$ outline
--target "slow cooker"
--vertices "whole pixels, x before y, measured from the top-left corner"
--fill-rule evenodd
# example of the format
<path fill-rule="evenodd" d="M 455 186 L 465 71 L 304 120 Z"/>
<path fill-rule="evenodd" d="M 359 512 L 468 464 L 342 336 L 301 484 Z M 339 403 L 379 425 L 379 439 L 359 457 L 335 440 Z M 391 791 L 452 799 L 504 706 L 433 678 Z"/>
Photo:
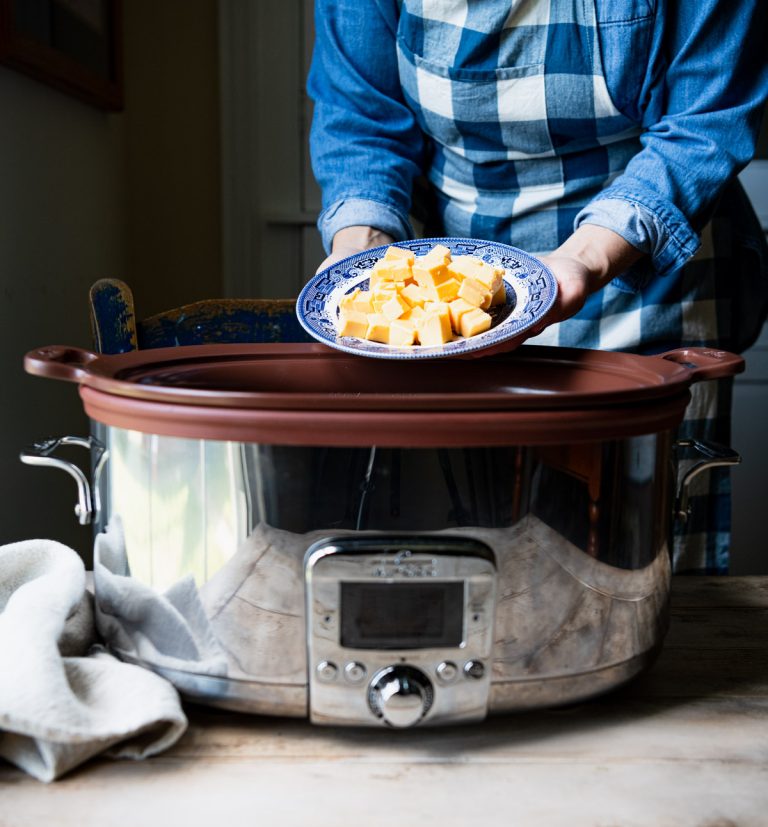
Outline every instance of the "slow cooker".
<path fill-rule="evenodd" d="M 475 721 L 492 714 L 581 701 L 620 685 L 648 666 L 660 649 L 667 624 L 671 526 L 685 517 L 688 483 L 705 468 L 739 461 L 728 448 L 673 438 L 689 400 L 691 383 L 733 375 L 743 368 L 741 357 L 711 349 L 682 349 L 655 356 L 530 346 L 489 358 L 401 362 L 370 360 L 313 344 L 201 345 L 103 356 L 73 347 L 51 346 L 26 354 L 27 372 L 75 382 L 92 425 L 91 435 L 43 440 L 21 454 L 26 463 L 62 467 L 78 481 L 78 518 L 95 528 L 94 585 L 98 630 L 116 656 L 160 672 L 195 701 L 256 713 L 307 717 L 319 724 L 405 727 Z M 91 452 L 91 478 L 56 453 L 61 444 L 85 445 Z M 688 455 L 684 478 L 674 469 Z"/>

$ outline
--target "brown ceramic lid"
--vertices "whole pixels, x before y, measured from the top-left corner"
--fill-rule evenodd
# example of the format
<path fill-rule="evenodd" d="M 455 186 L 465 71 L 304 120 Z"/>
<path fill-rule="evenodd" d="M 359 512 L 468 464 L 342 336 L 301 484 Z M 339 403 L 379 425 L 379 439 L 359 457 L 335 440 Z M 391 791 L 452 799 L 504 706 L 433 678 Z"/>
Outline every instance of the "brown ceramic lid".
<path fill-rule="evenodd" d="M 99 356 L 77 348 L 49 347 L 28 353 L 24 364 L 29 373 L 78 382 L 88 415 L 106 424 L 149 432 L 191 437 L 305 444 L 357 444 L 404 445 L 406 426 L 420 434 L 413 444 L 500 444 L 509 441 L 569 441 L 568 432 L 577 440 L 651 432 L 676 425 L 683 415 L 691 382 L 735 374 L 744 368 L 740 357 L 720 351 L 690 348 L 652 357 L 601 351 L 525 346 L 512 353 L 490 358 L 402 362 L 364 359 L 314 344 L 199 345 Z"/>

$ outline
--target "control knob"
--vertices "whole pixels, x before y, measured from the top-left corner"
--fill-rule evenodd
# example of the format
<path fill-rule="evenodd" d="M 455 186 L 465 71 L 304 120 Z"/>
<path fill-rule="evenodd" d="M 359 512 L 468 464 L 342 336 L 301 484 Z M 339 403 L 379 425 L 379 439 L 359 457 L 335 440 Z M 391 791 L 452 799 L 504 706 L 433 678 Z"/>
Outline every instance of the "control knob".
<path fill-rule="evenodd" d="M 369 686 L 368 697 L 370 708 L 377 717 L 381 717 L 388 725 L 398 728 L 413 726 L 426 715 L 432 705 L 434 694 L 432 684 L 424 672 L 414 667 L 403 665 L 387 667 L 375 674 Z"/>

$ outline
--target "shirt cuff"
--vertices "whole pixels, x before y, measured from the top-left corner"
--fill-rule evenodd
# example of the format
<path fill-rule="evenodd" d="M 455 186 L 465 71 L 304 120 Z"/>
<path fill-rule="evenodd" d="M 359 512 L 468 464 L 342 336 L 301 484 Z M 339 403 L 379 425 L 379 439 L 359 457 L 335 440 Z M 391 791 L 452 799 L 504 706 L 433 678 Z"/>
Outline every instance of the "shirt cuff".
<path fill-rule="evenodd" d="M 606 189 L 593 201 L 587 204 L 577 215 L 574 221 L 574 229 L 584 223 L 598 225 L 616 232 L 635 248 L 650 256 L 654 271 L 661 276 L 666 276 L 678 270 L 693 256 L 700 246 L 700 239 L 683 214 L 673 205 L 644 193 L 641 197 L 625 187 L 617 186 Z"/>
<path fill-rule="evenodd" d="M 325 251 L 329 254 L 334 235 L 340 230 L 350 226 L 370 226 L 388 234 L 398 241 L 412 238 L 414 234 L 410 222 L 393 207 L 383 202 L 372 199 L 355 197 L 337 201 L 320 213 L 317 224 L 320 231 Z"/>

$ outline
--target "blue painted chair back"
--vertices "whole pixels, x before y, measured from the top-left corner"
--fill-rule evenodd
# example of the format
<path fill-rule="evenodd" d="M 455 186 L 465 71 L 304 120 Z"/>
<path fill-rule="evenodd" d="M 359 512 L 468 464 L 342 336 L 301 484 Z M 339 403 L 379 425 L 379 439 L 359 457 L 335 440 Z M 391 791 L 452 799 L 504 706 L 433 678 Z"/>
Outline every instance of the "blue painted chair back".
<path fill-rule="evenodd" d="M 225 343 L 292 342 L 309 342 L 314 341 L 301 327 L 296 316 L 294 299 L 213 299 L 196 302 L 137 321 L 132 292 L 124 282 L 114 279 L 101 279 L 91 287 L 89 296 L 92 333 L 95 350 L 100 353 L 113 354 L 142 349 L 200 344 Z"/>

